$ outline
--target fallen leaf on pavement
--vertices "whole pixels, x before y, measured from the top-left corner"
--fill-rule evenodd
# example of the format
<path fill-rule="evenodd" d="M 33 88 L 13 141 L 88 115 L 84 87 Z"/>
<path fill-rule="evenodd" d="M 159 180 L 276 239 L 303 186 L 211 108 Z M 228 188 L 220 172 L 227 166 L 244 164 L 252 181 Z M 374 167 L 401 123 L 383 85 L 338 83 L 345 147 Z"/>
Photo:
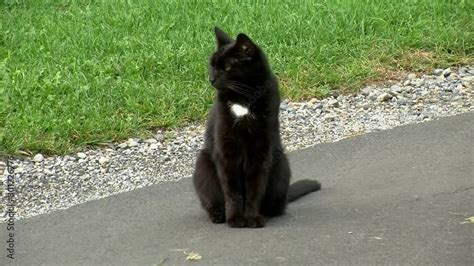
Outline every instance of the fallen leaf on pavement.
<path fill-rule="evenodd" d="M 192 251 L 188 253 L 184 252 L 183 252 L 186 256 L 187 254 L 186 260 L 198 260 L 202 259 L 202 256 L 198 253 Z"/>
<path fill-rule="evenodd" d="M 466 218 L 465 221 L 461 222 L 461 224 L 470 223 L 474 223 L 474 216 L 468 218 Z"/>

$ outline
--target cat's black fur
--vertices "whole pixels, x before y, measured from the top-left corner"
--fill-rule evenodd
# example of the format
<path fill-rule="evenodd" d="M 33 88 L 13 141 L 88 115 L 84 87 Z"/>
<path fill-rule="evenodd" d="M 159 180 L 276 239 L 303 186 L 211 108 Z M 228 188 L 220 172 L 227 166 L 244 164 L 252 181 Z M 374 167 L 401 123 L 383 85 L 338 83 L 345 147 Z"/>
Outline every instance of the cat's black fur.
<path fill-rule="evenodd" d="M 273 74 L 261 49 L 243 33 L 239 34 L 235 41 L 216 26 L 215 31 L 217 43 L 217 51 L 210 57 L 209 72 L 209 80 L 218 92 L 208 120 L 205 138 L 205 146 L 198 155 L 193 180 L 196 191 L 203 207 L 207 212 L 212 222 L 217 223 L 227 222 L 230 227 L 263 227 L 265 222 L 263 216 L 275 216 L 283 214 L 287 203 L 309 193 L 320 189 L 320 184 L 314 180 L 301 180 L 289 186 L 290 176 L 290 167 L 281 143 L 278 118 L 280 99 L 277 80 Z M 230 111 L 230 106 L 235 103 L 248 107 L 249 115 L 238 117 Z"/>

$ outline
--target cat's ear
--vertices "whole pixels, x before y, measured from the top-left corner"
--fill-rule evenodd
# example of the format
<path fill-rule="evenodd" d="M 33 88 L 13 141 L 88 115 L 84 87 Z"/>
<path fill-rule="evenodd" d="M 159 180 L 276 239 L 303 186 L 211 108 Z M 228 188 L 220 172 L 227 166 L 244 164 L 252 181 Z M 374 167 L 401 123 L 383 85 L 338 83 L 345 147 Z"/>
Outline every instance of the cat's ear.
<path fill-rule="evenodd" d="M 226 33 L 216 26 L 215 25 L 214 29 L 216 40 L 218 47 L 228 44 L 232 42 L 232 40 Z"/>
<path fill-rule="evenodd" d="M 242 57 L 246 58 L 253 57 L 257 49 L 256 46 L 248 36 L 242 33 L 239 33 L 237 37 L 235 46 L 238 52 Z"/>

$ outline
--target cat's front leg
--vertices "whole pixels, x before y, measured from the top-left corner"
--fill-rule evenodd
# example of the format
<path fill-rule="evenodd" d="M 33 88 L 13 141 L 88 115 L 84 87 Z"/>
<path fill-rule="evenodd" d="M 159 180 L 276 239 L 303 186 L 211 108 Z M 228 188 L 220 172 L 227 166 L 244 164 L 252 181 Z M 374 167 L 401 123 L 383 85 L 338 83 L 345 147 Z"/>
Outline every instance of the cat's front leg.
<path fill-rule="evenodd" d="M 271 159 L 269 155 L 265 154 L 260 154 L 260 156 L 255 156 L 251 161 L 254 163 L 251 163 L 247 173 L 246 174 L 245 184 L 246 188 L 245 216 L 247 222 L 247 226 L 254 228 L 264 227 L 265 223 L 264 217 L 260 213 L 260 207 L 266 188 L 269 176 L 270 163 Z"/>
<path fill-rule="evenodd" d="M 238 165 L 237 160 L 229 156 L 223 156 L 218 164 L 217 169 L 223 192 L 224 192 L 226 216 L 226 223 L 231 227 L 241 228 L 246 226 L 246 220 L 244 216 L 244 205 L 242 191 L 242 179 L 241 179 Z"/>

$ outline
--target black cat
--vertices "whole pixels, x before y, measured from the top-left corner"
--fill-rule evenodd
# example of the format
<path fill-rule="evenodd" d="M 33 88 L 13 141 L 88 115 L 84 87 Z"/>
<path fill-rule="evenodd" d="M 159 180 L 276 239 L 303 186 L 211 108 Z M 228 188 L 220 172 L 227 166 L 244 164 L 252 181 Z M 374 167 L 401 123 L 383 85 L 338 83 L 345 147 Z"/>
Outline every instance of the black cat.
<path fill-rule="evenodd" d="M 278 118 L 280 99 L 277 80 L 273 74 L 261 49 L 244 34 L 240 33 L 235 41 L 216 26 L 215 33 L 217 44 L 217 51 L 210 57 L 209 80 L 218 92 L 207 123 L 207 129 L 205 135 L 205 146 L 198 155 L 193 180 L 196 191 L 203 207 L 207 211 L 212 222 L 217 223 L 227 222 L 230 227 L 263 227 L 265 223 L 263 216 L 271 217 L 283 214 L 287 203 L 311 192 L 319 190 L 321 186 L 319 182 L 312 180 L 301 180 L 289 186 L 290 176 L 290 167 L 281 143 Z"/>

